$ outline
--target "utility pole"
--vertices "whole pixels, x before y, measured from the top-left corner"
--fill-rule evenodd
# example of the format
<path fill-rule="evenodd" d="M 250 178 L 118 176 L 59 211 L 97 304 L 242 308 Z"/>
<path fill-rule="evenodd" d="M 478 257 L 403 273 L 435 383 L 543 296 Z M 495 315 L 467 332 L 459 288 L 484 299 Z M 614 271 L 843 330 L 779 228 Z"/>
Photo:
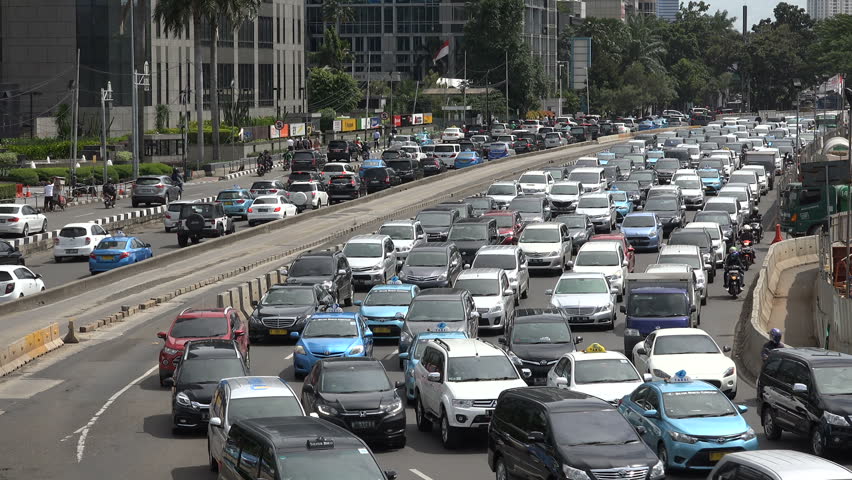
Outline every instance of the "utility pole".
<path fill-rule="evenodd" d="M 188 168 L 188 150 L 189 146 L 188 142 L 189 128 L 189 106 L 191 95 L 191 83 L 190 74 L 186 75 L 187 82 L 186 87 L 181 97 L 184 106 L 183 131 L 183 140 L 184 144 L 183 153 L 183 168 L 184 182 L 190 179 Z M 188 58 L 186 59 L 188 73 L 190 71 L 190 62 Z"/>
<path fill-rule="evenodd" d="M 846 123 L 848 143 L 847 152 L 847 159 L 850 175 L 852 175 L 852 89 L 846 87 L 846 81 L 847 77 L 845 74 L 841 81 L 841 102 L 848 96 L 849 117 Z M 847 226 L 846 239 L 846 293 L 846 297 L 850 297 L 850 276 L 849 272 L 850 242 L 852 239 L 852 209 L 850 205 L 852 201 L 852 183 L 849 183 L 847 193 L 847 215 L 846 222 Z"/>
<path fill-rule="evenodd" d="M 464 54 L 464 80 L 462 85 L 463 91 L 463 124 L 466 125 L 467 123 L 467 109 L 466 92 L 468 84 L 467 69 L 467 53 L 465 49 Z"/>
<path fill-rule="evenodd" d="M 371 56 L 368 51 L 367 77 L 367 88 L 366 95 L 364 127 L 364 142 L 368 142 L 369 114 L 370 95 L 371 63 Z"/>
<path fill-rule="evenodd" d="M 586 73 L 585 77 L 586 89 L 586 115 L 591 114 L 590 97 L 590 89 L 589 91 L 590 80 L 588 66 L 584 67 Z"/>
<path fill-rule="evenodd" d="M 490 105 L 490 99 L 489 84 L 488 75 L 490 71 L 486 71 L 485 83 L 486 105 L 486 125 L 490 133 L 491 126 Z"/>
<path fill-rule="evenodd" d="M 100 89 L 101 97 L 102 121 L 102 138 L 101 151 L 103 166 L 103 181 L 105 184 L 109 177 L 108 173 L 107 154 L 107 123 L 106 104 L 113 101 L 112 95 L 113 93 L 111 82 L 108 80 L 106 89 Z"/>
<path fill-rule="evenodd" d="M 417 101 L 419 90 L 419 81 L 417 81 L 416 84 L 415 96 L 414 98 L 413 109 L 414 111 L 410 113 L 416 113 L 416 109 Z"/>
<path fill-rule="evenodd" d="M 563 99 L 562 78 L 561 71 L 565 64 L 562 62 L 557 62 L 557 73 L 558 81 L 559 99 L 558 112 L 557 116 L 559 117 L 563 116 Z"/>
<path fill-rule="evenodd" d="M 505 55 L 505 95 L 506 117 L 504 121 L 508 122 L 509 118 L 509 88 L 508 65 L 508 50 L 506 50 Z"/>
<path fill-rule="evenodd" d="M 76 168 L 78 145 L 78 128 L 79 96 L 79 79 L 80 57 L 80 51 L 78 47 L 77 51 L 76 64 L 76 71 L 74 85 L 74 102 L 73 100 L 74 109 L 72 115 L 72 154 L 70 170 L 71 172 L 71 183 L 72 191 L 75 186 L 76 180 Z"/>
<path fill-rule="evenodd" d="M 138 135 L 139 131 L 138 126 L 138 96 L 137 75 L 135 59 L 135 22 L 134 18 L 135 0 L 128 0 L 130 4 L 129 7 L 130 29 L 130 47 L 131 51 L 130 56 L 131 68 L 133 73 L 132 82 L 132 133 L 131 137 L 132 141 L 132 179 L 135 180 L 138 176 L 139 171 L 138 162 L 138 148 L 139 140 Z M 200 32 L 195 32 L 196 35 Z"/>

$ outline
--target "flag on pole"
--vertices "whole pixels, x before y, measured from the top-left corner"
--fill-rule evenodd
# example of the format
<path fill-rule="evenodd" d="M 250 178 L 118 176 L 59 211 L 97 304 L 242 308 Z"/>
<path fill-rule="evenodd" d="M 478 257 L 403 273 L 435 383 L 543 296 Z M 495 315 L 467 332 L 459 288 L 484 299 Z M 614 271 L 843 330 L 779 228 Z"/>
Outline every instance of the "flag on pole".
<path fill-rule="evenodd" d="M 438 51 L 433 58 L 433 64 L 437 64 L 437 61 L 449 54 L 449 48 L 450 44 L 449 39 L 443 43 Z"/>

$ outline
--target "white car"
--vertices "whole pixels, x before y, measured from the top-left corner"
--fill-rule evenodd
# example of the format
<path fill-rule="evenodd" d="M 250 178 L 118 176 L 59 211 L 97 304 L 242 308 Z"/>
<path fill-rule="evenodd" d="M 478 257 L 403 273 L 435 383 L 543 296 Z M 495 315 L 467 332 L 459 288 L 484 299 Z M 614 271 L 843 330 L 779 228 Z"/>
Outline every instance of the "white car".
<path fill-rule="evenodd" d="M 493 138 L 497 136 L 507 134 L 509 131 L 505 124 L 497 123 L 493 123 L 490 130 L 490 134 Z"/>
<path fill-rule="evenodd" d="M 616 290 L 619 301 L 623 295 L 624 289 L 624 280 L 628 272 L 628 261 L 620 242 L 611 241 L 596 241 L 585 243 L 579 250 L 574 261 L 569 264 L 574 272 L 581 273 L 591 272 L 604 274 L 609 282 L 611 287 Z"/>
<path fill-rule="evenodd" d="M 32 233 L 42 233 L 46 231 L 47 227 L 47 218 L 37 209 L 25 204 L 4 203 L 0 205 L 0 234 L 14 234 L 25 237 Z"/>
<path fill-rule="evenodd" d="M 561 223 L 538 222 L 528 224 L 523 230 L 519 239 L 518 245 L 528 258 L 528 269 L 541 269 L 561 271 L 567 269 L 570 264 L 573 249 L 572 238 L 566 226 Z"/>
<path fill-rule="evenodd" d="M 247 217 L 249 226 L 254 226 L 261 223 L 282 219 L 286 217 L 295 216 L 297 213 L 297 207 L 288 201 L 285 197 L 278 195 L 263 195 L 255 198 L 251 206 L 248 210 Z"/>
<path fill-rule="evenodd" d="M 575 181 L 561 181 L 553 184 L 550 191 L 551 208 L 553 213 L 570 213 L 574 211 L 584 189 L 582 183 Z"/>
<path fill-rule="evenodd" d="M 297 207 L 297 211 L 301 211 L 308 208 L 315 209 L 329 205 L 329 199 L 328 194 L 321 185 L 315 182 L 294 182 L 289 187 L 285 195 L 288 201 Z"/>
<path fill-rule="evenodd" d="M 441 135 L 441 142 L 455 142 L 460 140 L 464 138 L 464 132 L 459 128 L 451 127 L 444 130 Z"/>
<path fill-rule="evenodd" d="M 54 250 L 53 254 L 56 263 L 60 263 L 66 258 L 87 258 L 101 241 L 110 234 L 100 225 L 90 222 L 86 223 L 73 223 L 65 225 L 54 239 Z"/>
<path fill-rule="evenodd" d="M 510 181 L 505 181 L 497 182 L 489 186 L 488 190 L 486 191 L 485 195 L 494 199 L 500 209 L 506 209 L 513 199 L 522 193 L 520 184 L 516 181 L 512 180 Z"/>
<path fill-rule="evenodd" d="M 724 354 L 732 350 L 727 346 L 720 348 L 713 338 L 703 330 L 695 328 L 668 328 L 656 330 L 647 336 L 644 341 L 634 345 L 633 356 L 636 367 L 641 373 L 650 373 L 654 380 L 662 380 L 670 377 L 680 370 L 685 370 L 692 379 L 705 381 L 717 387 L 731 399 L 735 398 L 737 390 L 737 374 L 734 362 Z"/>
<path fill-rule="evenodd" d="M 548 373 L 546 386 L 556 387 L 595 396 L 615 405 L 625 396 L 630 394 L 640 385 L 652 378 L 649 374 L 641 375 L 629 360 L 621 352 L 609 351 L 599 344 L 594 343 L 582 351 L 577 351 L 564 354 Z"/>
<path fill-rule="evenodd" d="M 454 287 L 466 290 L 471 294 L 480 318 L 479 330 L 501 330 L 514 321 L 515 311 L 515 292 L 511 287 L 507 274 L 500 268 L 471 268 L 462 272 L 457 278 Z"/>
<path fill-rule="evenodd" d="M 358 174 L 357 170 L 349 163 L 336 162 L 332 162 L 325 165 L 320 173 L 327 182 L 331 177 L 335 175 L 352 174 Z"/>
<path fill-rule="evenodd" d="M 376 234 L 354 235 L 346 243 L 342 249 L 352 271 L 352 285 L 366 285 L 371 286 L 385 283 L 397 273 L 397 262 L 393 242 L 389 236 Z"/>
<path fill-rule="evenodd" d="M 515 304 L 519 305 L 519 298 L 526 299 L 528 296 L 530 281 L 528 266 L 526 256 L 519 246 L 515 245 L 487 245 L 479 248 L 471 265 L 474 268 L 500 268 L 506 272 L 511 287 L 514 291 L 515 295 Z"/>
<path fill-rule="evenodd" d="M 0 265 L 0 303 L 16 300 L 21 297 L 32 295 L 46 289 L 43 281 L 41 275 L 35 273 L 25 266 L 11 265 Z"/>
<path fill-rule="evenodd" d="M 694 176 L 680 175 L 673 183 L 681 189 L 681 194 L 687 207 L 687 208 L 692 207 L 698 209 L 703 206 L 705 199 L 704 188 L 700 177 L 696 175 Z"/>
<path fill-rule="evenodd" d="M 394 220 L 383 224 L 376 233 L 382 235 L 386 235 L 390 237 L 393 243 L 398 264 L 401 264 L 407 257 L 411 249 L 419 245 L 427 243 L 427 236 L 423 229 L 422 224 L 416 220 Z"/>
<path fill-rule="evenodd" d="M 615 305 L 616 301 L 617 289 L 611 287 L 603 273 L 595 272 L 580 273 L 576 272 L 566 272 L 561 275 L 554 288 L 546 290 L 545 294 L 551 297 L 551 305 L 564 313 L 570 323 L 586 325 L 602 325 L 613 328 L 616 317 Z"/>
<path fill-rule="evenodd" d="M 753 171 L 757 174 L 761 192 L 764 196 L 769 190 L 769 182 L 765 168 L 763 165 L 744 165 L 741 169 L 741 171 Z"/>
<path fill-rule="evenodd" d="M 541 171 L 528 171 L 521 175 L 518 181 L 520 185 L 523 194 L 542 194 L 549 195 L 552 187 L 555 182 L 552 176 L 549 172 Z"/>
<path fill-rule="evenodd" d="M 399 146 L 400 150 L 404 151 L 411 155 L 415 159 L 419 161 L 427 159 L 427 155 L 422 151 L 420 146 L 415 144 L 416 145 L 404 145 L 400 147 Z"/>
<path fill-rule="evenodd" d="M 188 204 L 197 203 L 201 200 L 178 200 L 169 203 L 163 217 L 164 228 L 167 233 L 178 226 L 180 222 L 180 212 L 183 205 Z"/>
<path fill-rule="evenodd" d="M 615 205 L 609 192 L 602 193 L 589 193 L 580 197 L 575 210 L 575 214 L 583 214 L 588 216 L 594 225 L 596 230 L 602 230 L 608 233 L 615 230 L 617 221 L 617 214 Z"/>
<path fill-rule="evenodd" d="M 420 361 L 414 369 L 415 395 L 415 413 L 418 430 L 423 432 L 430 431 L 434 425 L 439 427 L 441 440 L 445 448 L 451 449 L 457 447 L 461 438 L 461 430 L 482 428 L 488 426 L 499 395 L 506 389 L 528 387 L 523 377 L 531 377 L 532 372 L 528 369 L 522 369 L 520 375 L 505 351 L 491 344 L 476 339 L 462 338 L 433 339 L 426 343 Z"/>

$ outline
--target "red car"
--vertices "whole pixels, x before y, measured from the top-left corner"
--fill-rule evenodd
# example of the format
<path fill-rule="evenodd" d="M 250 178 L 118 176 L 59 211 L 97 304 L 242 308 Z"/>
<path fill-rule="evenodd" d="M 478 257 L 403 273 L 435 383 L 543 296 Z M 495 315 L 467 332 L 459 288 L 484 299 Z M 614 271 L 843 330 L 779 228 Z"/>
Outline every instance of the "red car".
<path fill-rule="evenodd" d="M 247 363 L 249 358 L 249 350 L 248 327 L 232 307 L 211 309 L 187 309 L 181 312 L 174 321 L 168 332 L 158 332 L 157 337 L 164 339 L 165 343 L 159 354 L 159 371 L 160 383 L 162 386 L 165 379 L 172 376 L 183 353 L 185 344 L 190 341 L 209 339 L 235 340 Z"/>
<path fill-rule="evenodd" d="M 635 265 L 635 250 L 629 243 L 623 233 L 610 233 L 608 234 L 599 234 L 593 235 L 589 241 L 614 241 L 621 242 L 628 262 L 628 272 L 633 274 Z"/>
<path fill-rule="evenodd" d="M 502 244 L 507 245 L 514 245 L 518 243 L 518 240 L 525 226 L 525 222 L 522 220 L 519 212 L 512 210 L 491 210 L 484 213 L 483 216 L 490 217 L 494 217 L 497 221 L 498 232 L 502 239 Z"/>

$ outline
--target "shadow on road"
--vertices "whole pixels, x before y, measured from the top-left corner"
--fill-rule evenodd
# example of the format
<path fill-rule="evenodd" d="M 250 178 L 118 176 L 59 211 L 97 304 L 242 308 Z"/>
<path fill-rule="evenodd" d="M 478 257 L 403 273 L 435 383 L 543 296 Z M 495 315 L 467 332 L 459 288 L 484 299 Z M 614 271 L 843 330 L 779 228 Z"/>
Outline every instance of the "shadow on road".
<path fill-rule="evenodd" d="M 209 467 L 205 465 L 201 465 L 199 466 L 183 467 L 172 469 L 172 480 L 189 480 L 212 479 L 216 478 L 216 474 L 210 471 Z"/>
<path fill-rule="evenodd" d="M 172 416 L 169 414 L 159 414 L 150 416 L 144 418 L 143 423 L 143 431 L 148 434 L 156 438 L 175 440 L 185 439 L 196 440 L 206 435 L 206 428 L 192 431 L 182 431 L 176 434 L 172 430 Z M 184 478 L 191 478 L 189 477 L 181 477 Z"/>

